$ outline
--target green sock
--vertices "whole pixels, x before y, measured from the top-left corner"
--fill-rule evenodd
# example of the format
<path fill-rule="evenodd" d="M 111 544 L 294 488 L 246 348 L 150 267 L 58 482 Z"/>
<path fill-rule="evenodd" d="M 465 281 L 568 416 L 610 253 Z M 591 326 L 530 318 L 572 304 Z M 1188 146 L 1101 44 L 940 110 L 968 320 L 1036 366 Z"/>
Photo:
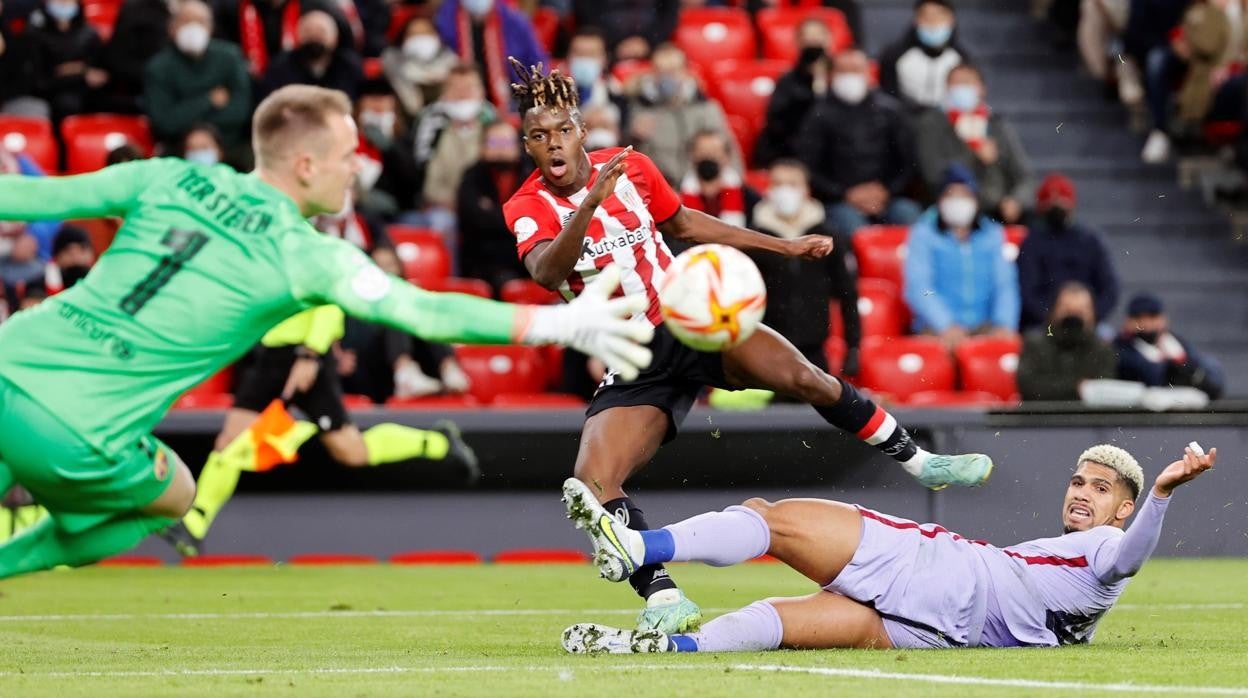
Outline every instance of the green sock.
<path fill-rule="evenodd" d="M 62 528 L 54 517 L 47 517 L 0 547 L 0 579 L 26 573 L 49 569 L 61 565 L 79 566 L 92 563 L 113 555 L 132 549 L 151 533 L 164 529 L 173 523 L 172 519 L 135 512 L 128 512 L 105 520 L 86 530 L 71 532 Z"/>
<path fill-rule="evenodd" d="M 369 466 L 396 462 L 416 458 L 439 460 L 446 458 L 450 445 L 446 435 L 436 431 L 422 430 L 390 423 L 383 423 L 369 429 L 362 434 L 368 453 Z"/>
<path fill-rule="evenodd" d="M 214 451 L 210 455 L 196 483 L 197 491 L 191 510 L 183 517 L 182 521 L 188 532 L 196 538 L 204 539 L 216 516 L 232 496 L 238 484 L 240 471 L 236 464 L 230 462 L 219 452 Z"/>

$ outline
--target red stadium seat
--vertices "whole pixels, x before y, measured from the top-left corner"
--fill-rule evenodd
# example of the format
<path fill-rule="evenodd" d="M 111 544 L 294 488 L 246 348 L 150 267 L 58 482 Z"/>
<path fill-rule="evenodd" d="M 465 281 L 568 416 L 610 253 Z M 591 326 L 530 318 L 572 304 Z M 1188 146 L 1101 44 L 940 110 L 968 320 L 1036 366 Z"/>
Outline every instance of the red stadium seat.
<path fill-rule="evenodd" d="M 858 263 L 859 278 L 880 278 L 893 282 L 899 289 L 903 288 L 903 265 L 908 228 L 904 226 L 875 225 L 863 228 L 854 233 L 852 242 Z"/>
<path fill-rule="evenodd" d="M 231 407 L 233 403 L 232 393 L 234 378 L 234 368 L 231 364 L 183 394 L 174 404 L 174 409 L 222 409 Z"/>
<path fill-rule="evenodd" d="M 992 393 L 976 391 L 952 391 L 930 390 L 915 393 L 909 396 L 904 402 L 907 406 L 920 407 L 1002 407 L 1008 404 Z"/>
<path fill-rule="evenodd" d="M 505 393 L 496 396 L 490 406 L 496 408 L 529 409 L 571 408 L 582 409 L 587 405 L 584 400 L 575 395 L 556 393 L 537 393 L 533 394 L 513 393 Z"/>
<path fill-rule="evenodd" d="M 421 5 L 412 5 L 400 3 L 390 4 L 391 9 L 390 22 L 387 29 L 386 36 L 388 42 L 392 42 L 397 38 L 404 27 L 410 19 L 421 14 L 426 9 Z"/>
<path fill-rule="evenodd" d="M 851 30 L 842 12 L 833 8 L 772 7 L 759 10 L 756 17 L 763 44 L 763 58 L 782 61 L 791 65 L 798 57 L 797 45 L 795 39 L 796 27 L 806 20 L 812 18 L 821 20 L 828 29 L 830 37 L 829 52 L 835 54 L 852 47 L 855 43 Z"/>
<path fill-rule="evenodd" d="M 863 386 L 872 390 L 890 394 L 903 401 L 915 393 L 930 390 L 950 390 L 954 388 L 955 367 L 952 359 L 942 343 L 935 338 L 923 337 L 874 337 L 863 337 L 861 349 L 861 368 L 860 381 Z"/>
<path fill-rule="evenodd" d="M 892 281 L 867 277 L 858 279 L 858 308 L 861 321 L 862 336 L 897 336 L 905 334 L 906 322 L 906 309 L 900 297 L 900 291 Z"/>
<path fill-rule="evenodd" d="M 824 345 L 824 350 L 827 360 L 830 372 L 834 374 L 840 374 L 842 369 L 847 351 L 847 346 L 844 340 L 839 336 L 829 335 Z"/>
<path fill-rule="evenodd" d="M 502 301 L 510 303 L 536 305 L 544 305 L 557 303 L 562 300 L 562 296 L 556 292 L 548 290 L 534 281 L 527 279 L 514 279 L 505 283 L 500 290 L 500 297 Z"/>
<path fill-rule="evenodd" d="M 401 225 L 392 225 L 387 227 L 387 233 L 396 247 L 396 251 L 403 265 L 404 275 L 406 279 L 423 287 L 431 286 L 449 276 L 451 267 L 450 254 L 441 235 L 433 230 Z"/>
<path fill-rule="evenodd" d="M 535 36 L 548 52 L 553 54 L 560 26 L 560 18 L 557 11 L 549 7 L 539 7 L 531 18 L 531 22 L 534 30 Z"/>
<path fill-rule="evenodd" d="M 711 93 L 720 103 L 726 114 L 745 117 L 760 131 L 765 121 L 767 107 L 775 88 L 777 79 L 791 68 L 790 64 L 776 61 L 731 60 L 715 62 L 711 71 Z"/>
<path fill-rule="evenodd" d="M 738 115 L 728 114 L 726 118 L 728 125 L 736 140 L 747 166 L 751 164 L 754 146 L 762 127 L 760 123 L 754 122 L 745 117 Z"/>
<path fill-rule="evenodd" d="M 51 122 L 45 119 L 30 117 L 0 115 L 0 146 L 15 154 L 27 154 L 46 173 L 54 173 L 59 171 L 59 151 Z"/>
<path fill-rule="evenodd" d="M 534 347 L 515 345 L 502 346 L 462 346 L 456 348 L 456 354 L 462 368 L 471 381 L 470 393 L 480 401 L 489 403 L 498 395 L 508 393 L 532 394 L 543 392 L 547 377 L 539 350 Z"/>
<path fill-rule="evenodd" d="M 690 8 L 682 11 L 673 37 L 674 43 L 684 51 L 690 63 L 709 66 L 717 61 L 732 59 L 744 60 L 753 59 L 756 54 L 755 34 L 748 12 L 733 8 Z"/>
<path fill-rule="evenodd" d="M 990 393 L 1002 400 L 1016 400 L 1018 394 L 1016 379 L 1022 340 L 1016 337 L 976 337 L 968 338 L 957 346 L 954 353 L 957 360 L 963 389 Z"/>
<path fill-rule="evenodd" d="M 386 400 L 386 407 L 398 409 L 421 410 L 431 410 L 435 411 L 459 409 L 475 409 L 481 407 L 481 401 L 471 395 L 436 395 L 432 396 L 405 398 L 391 397 Z"/>
<path fill-rule="evenodd" d="M 1003 254 L 1007 261 L 1013 262 L 1017 260 L 1021 245 L 1028 233 L 1026 226 L 1020 225 L 1009 225 L 1004 227 L 1005 241 L 1003 249 Z"/>
<path fill-rule="evenodd" d="M 102 41 L 106 42 L 111 38 L 123 0 L 83 0 L 81 9 L 84 18 L 98 33 Z"/>
<path fill-rule="evenodd" d="M 648 60 L 633 59 L 617 62 L 611 69 L 611 73 L 612 77 L 626 87 L 630 82 L 647 73 L 652 69 L 652 65 Z"/>
<path fill-rule="evenodd" d="M 136 146 L 146 155 L 152 154 L 152 140 L 147 120 L 141 116 L 109 114 L 88 114 L 65 117 L 61 125 L 61 132 L 67 155 L 67 173 L 74 174 L 94 171 L 105 167 L 107 152 L 128 142 Z"/>
<path fill-rule="evenodd" d="M 349 410 L 372 409 L 376 407 L 376 405 L 371 398 L 365 395 L 355 394 L 345 394 L 343 397 L 343 403 Z"/>
<path fill-rule="evenodd" d="M 745 178 L 747 186 L 751 187 L 760 194 L 765 194 L 769 189 L 769 171 L 755 169 L 747 171 Z"/>
<path fill-rule="evenodd" d="M 493 298 L 493 290 L 488 282 L 479 279 L 455 277 L 445 277 L 424 287 L 432 291 L 466 294 L 488 299 Z"/>

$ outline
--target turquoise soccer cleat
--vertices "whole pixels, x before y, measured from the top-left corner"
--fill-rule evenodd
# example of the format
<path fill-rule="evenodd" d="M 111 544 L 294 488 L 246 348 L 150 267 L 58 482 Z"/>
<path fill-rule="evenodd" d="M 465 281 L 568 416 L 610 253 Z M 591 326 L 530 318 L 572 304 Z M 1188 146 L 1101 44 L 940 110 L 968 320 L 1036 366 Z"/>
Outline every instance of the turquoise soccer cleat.
<path fill-rule="evenodd" d="M 970 487 L 976 487 L 985 483 L 993 472 L 994 464 L 988 456 L 981 454 L 941 455 L 932 454 L 925 460 L 922 470 L 916 477 L 920 484 L 934 490 L 939 490 L 951 485 Z"/>
<path fill-rule="evenodd" d="M 682 634 L 696 631 L 702 622 L 702 614 L 698 605 L 686 597 L 680 589 L 674 589 L 676 598 L 671 601 L 654 603 L 655 598 L 651 596 L 651 603 L 638 615 L 637 626 L 638 631 L 658 630 L 666 634 Z M 669 593 L 665 591 L 655 595 Z"/>

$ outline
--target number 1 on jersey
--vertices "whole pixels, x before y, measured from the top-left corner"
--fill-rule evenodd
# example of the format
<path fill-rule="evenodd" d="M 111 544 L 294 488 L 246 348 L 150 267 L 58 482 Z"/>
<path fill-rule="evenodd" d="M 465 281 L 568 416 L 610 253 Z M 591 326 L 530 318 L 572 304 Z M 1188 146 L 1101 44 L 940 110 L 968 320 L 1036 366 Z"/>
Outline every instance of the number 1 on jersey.
<path fill-rule="evenodd" d="M 162 257 L 157 267 L 140 281 L 120 302 L 121 310 L 133 316 L 146 305 L 159 290 L 163 287 L 182 269 L 184 264 L 198 254 L 208 240 L 208 236 L 197 230 L 170 229 L 160 242 L 172 250 L 171 254 Z"/>

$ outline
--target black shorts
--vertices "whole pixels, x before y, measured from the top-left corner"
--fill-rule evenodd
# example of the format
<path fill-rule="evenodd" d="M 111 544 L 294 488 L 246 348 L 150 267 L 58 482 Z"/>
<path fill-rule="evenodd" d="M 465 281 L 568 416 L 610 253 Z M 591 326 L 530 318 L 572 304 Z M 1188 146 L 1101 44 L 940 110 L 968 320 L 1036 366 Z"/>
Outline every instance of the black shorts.
<path fill-rule="evenodd" d="M 234 407 L 259 412 L 280 397 L 296 358 L 295 346 L 262 347 L 257 351 L 255 362 L 244 374 L 235 392 Z M 320 368 L 313 384 L 308 391 L 295 394 L 288 403 L 300 409 L 322 432 L 333 432 L 351 423 L 344 404 L 341 383 L 332 353 L 328 353 L 320 358 Z"/>
<path fill-rule="evenodd" d="M 697 351 L 683 344 L 663 325 L 659 325 L 649 346 L 653 354 L 652 364 L 633 381 L 621 381 L 613 374 L 608 374 L 596 391 L 587 409 L 587 418 L 612 408 L 645 405 L 655 406 L 667 413 L 670 421 L 664 443 L 676 438 L 680 426 L 703 389 L 708 386 L 734 390 L 738 388 L 728 384 L 723 368 L 722 354 Z"/>

